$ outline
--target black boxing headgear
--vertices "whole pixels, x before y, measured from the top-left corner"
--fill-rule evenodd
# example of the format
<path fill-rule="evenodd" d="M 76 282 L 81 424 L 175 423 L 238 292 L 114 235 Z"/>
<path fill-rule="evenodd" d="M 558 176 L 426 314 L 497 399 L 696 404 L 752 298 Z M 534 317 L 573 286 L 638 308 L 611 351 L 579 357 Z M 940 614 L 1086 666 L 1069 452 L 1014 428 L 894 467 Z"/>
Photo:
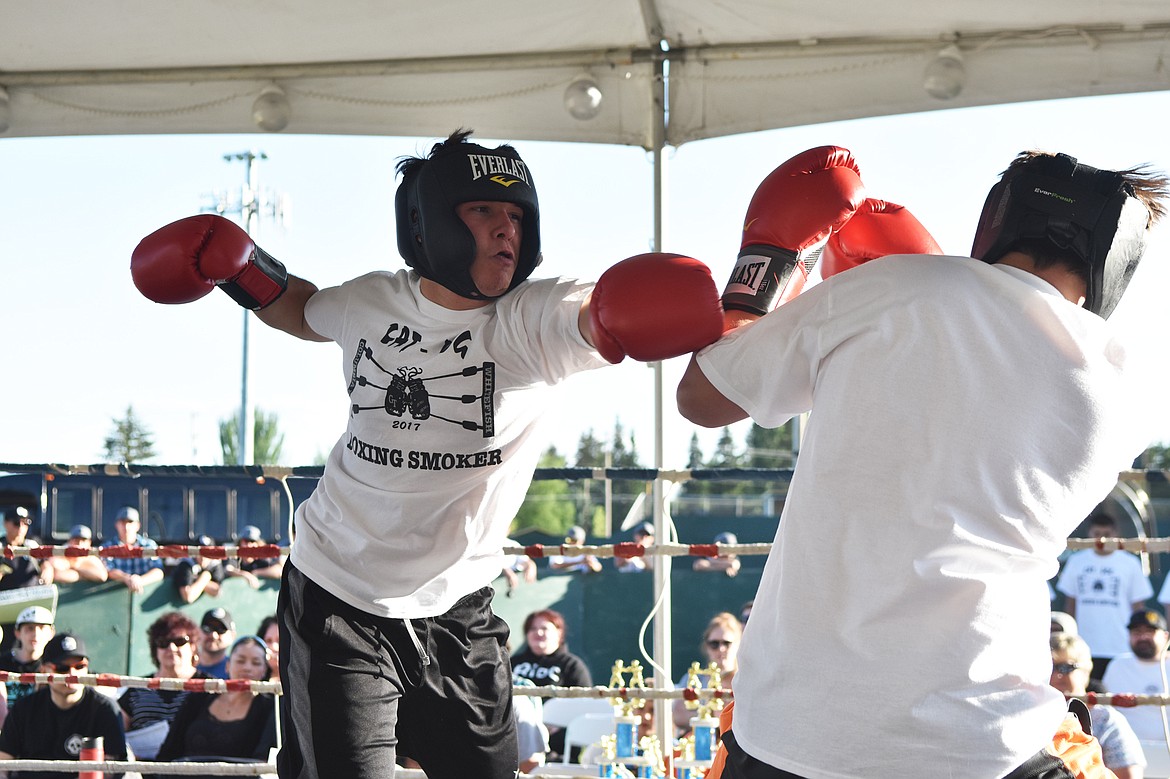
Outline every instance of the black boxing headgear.
<path fill-rule="evenodd" d="M 1053 156 L 1034 156 L 1011 166 L 989 193 L 977 228 L 971 256 L 994 264 L 1021 241 L 1041 239 L 1081 262 L 1087 270 L 1086 309 L 1107 319 L 1120 300 L 1144 252 L 1149 213 L 1121 173 L 1078 164 L 1074 157 L 1060 154 Z"/>
<path fill-rule="evenodd" d="M 403 178 L 395 197 L 398 247 L 407 264 L 422 276 L 438 283 L 461 296 L 473 299 L 491 299 L 478 290 L 469 272 L 477 253 L 474 236 L 456 212 L 457 206 L 470 201 L 496 201 L 517 204 L 523 209 L 521 245 L 509 291 L 528 278 L 540 261 L 539 212 L 537 196 L 529 169 L 514 149 L 508 145 L 490 149 L 452 137 L 445 143 L 436 145 L 430 157 L 403 167 Z"/>

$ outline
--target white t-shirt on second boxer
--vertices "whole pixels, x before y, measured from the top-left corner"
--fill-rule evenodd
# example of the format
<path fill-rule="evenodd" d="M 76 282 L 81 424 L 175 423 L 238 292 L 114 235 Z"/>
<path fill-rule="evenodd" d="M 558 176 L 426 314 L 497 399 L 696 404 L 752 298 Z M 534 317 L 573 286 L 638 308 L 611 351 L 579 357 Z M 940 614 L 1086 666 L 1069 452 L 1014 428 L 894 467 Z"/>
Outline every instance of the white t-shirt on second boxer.
<path fill-rule="evenodd" d="M 1106 495 L 1146 442 L 1145 426 L 1124 370 L 1126 355 L 1105 321 L 1063 299 L 1050 284 L 1024 271 L 963 258 L 902 256 L 881 259 L 835 276 L 699 353 L 698 364 L 715 387 L 766 427 L 813 408 L 781 520 L 739 652 L 733 733 L 748 755 L 809 779 L 872 777 L 975 779 L 1002 776 L 1049 743 L 1065 713 L 1064 697 L 1050 685 L 1048 587 L 1069 532 Z"/>

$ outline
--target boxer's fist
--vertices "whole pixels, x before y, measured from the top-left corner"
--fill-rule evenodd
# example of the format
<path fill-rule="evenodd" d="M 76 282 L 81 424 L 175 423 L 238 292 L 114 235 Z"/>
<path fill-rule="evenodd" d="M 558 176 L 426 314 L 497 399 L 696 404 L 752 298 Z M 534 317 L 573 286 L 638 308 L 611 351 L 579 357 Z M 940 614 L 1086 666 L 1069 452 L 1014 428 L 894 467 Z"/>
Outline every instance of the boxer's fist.
<path fill-rule="evenodd" d="M 821 277 L 827 278 L 873 259 L 892 254 L 942 254 L 941 248 L 922 224 L 903 206 L 869 197 L 857 210 L 854 216 L 837 232 L 830 237 L 823 251 L 821 263 Z"/>
<path fill-rule="evenodd" d="M 165 226 L 144 238 L 131 255 L 131 272 L 135 285 L 144 296 L 158 303 L 187 303 L 202 297 L 218 285 L 241 306 L 255 310 L 271 304 L 287 289 L 287 273 L 283 265 L 255 245 L 246 232 L 232 221 L 216 215 L 202 215 L 183 219 Z"/>
<path fill-rule="evenodd" d="M 611 363 L 618 363 L 627 355 L 639 361 L 656 361 L 692 352 L 717 340 L 721 334 L 723 314 L 718 294 L 708 266 L 697 260 L 677 254 L 651 253 L 634 256 L 618 263 L 603 273 L 592 291 L 589 315 L 593 343 L 602 356 Z"/>
<path fill-rule="evenodd" d="M 778 166 L 758 186 L 746 213 L 739 256 L 722 298 L 724 308 L 762 315 L 799 293 L 830 234 L 849 219 L 864 199 L 864 190 L 857 164 L 848 150 L 833 145 L 806 150 Z"/>

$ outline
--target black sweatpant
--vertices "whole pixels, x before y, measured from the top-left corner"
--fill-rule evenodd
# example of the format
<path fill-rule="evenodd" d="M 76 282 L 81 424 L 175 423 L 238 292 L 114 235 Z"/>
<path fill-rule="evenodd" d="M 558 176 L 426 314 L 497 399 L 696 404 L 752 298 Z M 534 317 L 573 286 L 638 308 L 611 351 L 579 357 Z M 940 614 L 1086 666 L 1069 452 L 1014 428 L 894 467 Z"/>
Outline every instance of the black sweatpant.
<path fill-rule="evenodd" d="M 492 589 L 488 587 L 464 597 L 445 614 L 431 618 L 407 620 L 378 617 L 344 603 L 304 576 L 292 564 L 286 564 L 278 605 L 280 623 L 283 743 L 277 760 L 280 779 L 386 779 L 393 776 L 398 753 L 415 759 L 431 779 L 510 779 L 516 775 L 518 761 L 507 649 L 508 626 L 491 612 Z"/>

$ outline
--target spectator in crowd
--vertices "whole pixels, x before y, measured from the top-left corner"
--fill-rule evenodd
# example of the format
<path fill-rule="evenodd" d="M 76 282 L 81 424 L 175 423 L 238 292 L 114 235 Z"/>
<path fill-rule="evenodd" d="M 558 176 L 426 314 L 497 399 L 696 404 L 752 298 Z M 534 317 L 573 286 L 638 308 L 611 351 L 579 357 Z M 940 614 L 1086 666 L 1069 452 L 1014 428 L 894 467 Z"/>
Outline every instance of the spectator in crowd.
<path fill-rule="evenodd" d="M 157 753 L 183 700 L 192 693 L 185 690 L 176 690 L 129 687 L 118 697 L 129 747 L 137 759 L 154 760 Z M 186 615 L 176 610 L 160 615 L 147 629 L 152 661 L 156 668 L 153 678 L 179 679 L 184 680 L 202 676 L 196 669 L 196 657 L 198 626 Z"/>
<path fill-rule="evenodd" d="M 197 669 L 208 676 L 215 678 L 227 678 L 228 652 L 236 638 L 234 622 L 229 612 L 220 606 L 206 611 L 200 622 L 199 648 Z"/>
<path fill-rule="evenodd" d="M 602 567 L 600 562 L 594 555 L 582 553 L 578 555 L 550 555 L 548 559 L 550 570 L 566 572 L 600 572 Z M 586 538 L 586 532 L 583 527 L 574 525 L 570 528 L 564 541 L 564 546 L 582 546 Z"/>
<path fill-rule="evenodd" d="M 513 683 L 526 679 L 536 686 L 588 687 L 593 685 L 590 671 L 583 660 L 570 652 L 565 638 L 566 630 L 564 617 L 558 612 L 547 608 L 530 613 L 526 618 L 523 625 L 526 644 L 520 652 L 511 657 Z M 564 728 L 549 728 L 551 755 L 560 756 L 564 749 Z"/>
<path fill-rule="evenodd" d="M 46 563 L 53 568 L 53 581 L 60 583 L 73 583 L 81 581 L 96 582 L 105 582 L 108 578 L 107 568 L 100 558 L 87 554 L 92 544 L 92 531 L 87 525 L 77 524 L 70 529 L 70 536 L 66 543 L 66 547 L 86 550 L 87 555 L 76 557 L 50 557 Z"/>
<path fill-rule="evenodd" d="M 705 688 L 711 683 L 711 675 L 705 672 L 712 664 L 719 669 L 719 684 L 724 689 L 732 689 L 732 683 L 738 667 L 738 654 L 743 627 L 739 620 L 730 612 L 722 612 L 712 617 L 703 632 L 700 644 L 700 654 L 705 659 L 698 677 L 699 684 Z M 672 715 L 675 726 L 683 735 L 691 730 L 690 720 L 695 716 L 694 712 L 687 708 L 683 699 L 676 699 L 672 705 Z M 677 684 L 681 688 L 686 688 L 690 680 L 689 673 L 683 675 Z"/>
<path fill-rule="evenodd" d="M 164 578 L 163 562 L 156 557 L 127 558 L 103 557 L 110 579 L 124 584 L 132 593 L 141 594 L 146 585 L 160 581 Z M 128 505 L 118 510 L 115 516 L 116 538 L 111 539 L 102 545 L 101 549 L 112 549 L 118 547 L 126 549 L 137 547 L 144 549 L 157 549 L 157 543 L 140 533 L 141 522 L 138 510 Z"/>
<path fill-rule="evenodd" d="M 1112 771 L 1118 779 L 1142 779 L 1146 762 L 1140 742 L 1126 719 L 1119 711 L 1108 706 L 1094 705 L 1088 708 L 1092 725 L 1092 733 L 1101 745 L 1105 766 Z M 1086 642 L 1077 635 L 1058 631 L 1051 633 L 1050 639 L 1053 667 L 1050 684 L 1068 697 L 1082 697 L 1087 694 L 1092 666 L 1091 652 Z"/>
<path fill-rule="evenodd" d="M 257 629 L 256 634 L 263 639 L 268 648 L 270 674 L 269 679 L 280 680 L 279 663 L 279 620 L 274 614 L 264 618 Z"/>
<path fill-rule="evenodd" d="M 127 755 L 121 716 L 113 699 L 97 692 L 95 688 L 65 681 L 53 681 L 21 699 L 11 707 L 0 731 L 0 759 L 79 760 L 82 738 L 102 738 L 105 757 L 111 760 L 124 760 Z M 40 672 L 58 674 L 80 674 L 89 672 L 88 655 L 83 641 L 75 635 L 61 632 L 47 644 L 41 657 Z M 76 779 L 78 772 L 30 772 L 21 776 L 34 776 L 40 779 Z"/>
<path fill-rule="evenodd" d="M 205 760 L 266 761 L 276 744 L 275 705 L 272 695 L 255 693 L 250 689 L 232 690 L 222 693 L 195 693 L 184 699 L 157 754 L 158 761 L 173 761 L 184 758 Z M 228 651 L 228 679 L 261 681 L 268 678 L 268 647 L 258 636 L 243 636 L 235 641 Z"/>
<path fill-rule="evenodd" d="M 501 572 L 507 583 L 506 597 L 510 597 L 518 585 L 521 577 L 525 583 L 531 583 L 537 580 L 537 567 L 535 561 L 526 555 L 520 554 L 509 554 L 505 556 L 505 561 Z M 522 546 L 515 540 L 510 538 L 505 541 L 505 546 Z"/>
<path fill-rule="evenodd" d="M 646 555 L 636 557 L 615 559 L 615 567 L 619 572 L 628 573 L 640 572 L 652 569 L 653 565 L 653 558 Z M 632 542 L 646 547 L 654 544 L 654 526 L 648 522 L 643 522 L 634 528 L 632 535 Z"/>
<path fill-rule="evenodd" d="M 1068 557 L 1057 583 L 1057 589 L 1066 596 L 1064 610 L 1077 621 L 1078 633 L 1090 646 L 1093 657 L 1093 678 L 1100 679 L 1112 658 L 1129 651 L 1125 627 L 1132 613 L 1145 607 L 1145 601 L 1153 595 L 1152 587 L 1138 557 L 1126 551 L 1094 548 L 1076 551 Z M 1098 507 L 1089 517 L 1089 531 L 1092 538 L 1117 537 L 1118 533 L 1115 520 Z"/>
<path fill-rule="evenodd" d="M 10 558 L 0 557 L 0 592 L 44 584 L 53 583 L 54 567 L 47 565 L 43 566 L 27 554 Z M 25 507 L 17 507 L 4 512 L 4 525 L 5 537 L 0 545 L 0 552 L 10 547 L 25 546 L 32 548 L 39 546 L 36 540 L 28 538 L 27 534 L 32 523 L 32 516 Z"/>
<path fill-rule="evenodd" d="M 518 695 L 513 698 L 514 715 L 516 720 L 519 763 L 518 768 L 521 773 L 530 773 L 536 768 L 545 764 L 550 747 L 550 734 L 543 721 L 543 701 L 538 696 Z M 529 679 L 517 679 L 514 684 L 522 687 L 535 686 Z"/>
<path fill-rule="evenodd" d="M 283 570 L 283 560 L 280 556 L 272 558 L 265 558 L 243 557 L 227 566 L 228 573 L 245 579 L 253 589 L 259 588 L 263 579 L 269 579 L 280 580 Z M 259 527 L 252 525 L 247 525 L 240 530 L 237 543 L 241 551 L 267 544 Z"/>
<path fill-rule="evenodd" d="M 742 605 L 740 609 L 740 622 L 746 627 L 751 614 L 754 603 L 754 600 L 749 600 Z"/>
<path fill-rule="evenodd" d="M 692 566 L 694 571 L 719 571 L 724 573 L 729 577 L 735 577 L 739 572 L 741 564 L 737 554 L 731 553 L 722 553 L 713 558 L 703 557 L 695 559 Z M 714 537 L 713 544 L 733 545 L 738 543 L 735 535 L 729 532 L 721 532 Z"/>
<path fill-rule="evenodd" d="M 1129 693 L 1143 695 L 1161 695 L 1167 693 L 1163 683 L 1164 675 L 1170 671 L 1165 654 L 1170 635 L 1165 617 L 1157 610 L 1143 609 L 1133 613 L 1128 623 L 1130 653 L 1120 654 L 1110 662 L 1101 681 L 1110 693 Z M 1161 710 L 1156 706 L 1136 706 L 1120 709 L 1139 739 L 1165 741 Z"/>
<path fill-rule="evenodd" d="M 203 593 L 216 598 L 220 594 L 221 586 L 228 573 L 222 560 L 200 556 L 184 558 L 172 568 L 170 577 L 181 600 L 187 604 L 193 604 Z M 215 546 L 215 540 L 204 534 L 197 539 L 197 545 L 201 547 Z"/>
<path fill-rule="evenodd" d="M 18 673 L 35 673 L 40 668 L 43 654 L 47 645 L 55 635 L 54 616 L 49 610 L 41 606 L 31 606 L 22 610 L 17 617 L 14 629 L 16 640 L 11 649 L 0 655 L 0 670 Z M 7 704 L 10 710 L 17 700 L 32 694 L 36 689 L 35 684 L 10 680 L 7 684 Z"/>

